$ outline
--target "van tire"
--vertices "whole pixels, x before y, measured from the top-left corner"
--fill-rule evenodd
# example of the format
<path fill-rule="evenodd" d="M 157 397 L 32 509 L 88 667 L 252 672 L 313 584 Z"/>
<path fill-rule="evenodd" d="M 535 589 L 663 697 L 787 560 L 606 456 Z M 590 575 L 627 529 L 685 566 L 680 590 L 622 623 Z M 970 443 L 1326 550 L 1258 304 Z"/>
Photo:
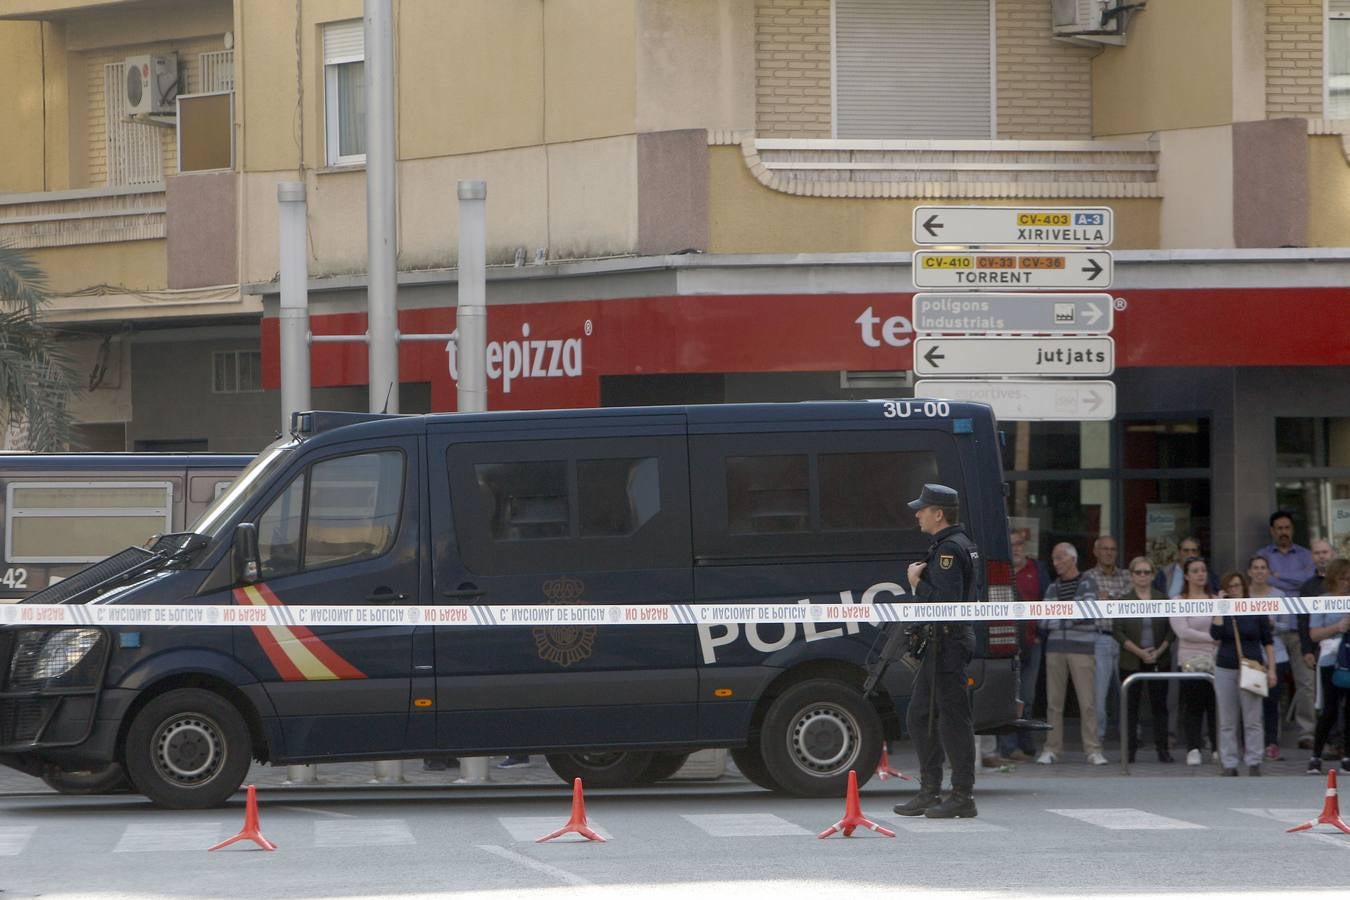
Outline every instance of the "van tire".
<path fill-rule="evenodd" d="M 132 788 L 125 772 L 120 764 L 114 762 L 103 766 L 79 770 L 67 770 L 55 765 L 47 766 L 40 777 L 43 782 L 59 793 L 66 795 L 94 795 L 130 792 Z"/>
<path fill-rule="evenodd" d="M 734 748 L 729 751 L 732 760 L 741 774 L 754 784 L 764 789 L 781 793 L 782 788 L 770 775 L 766 764 L 757 746 L 742 748 Z"/>
<path fill-rule="evenodd" d="M 655 753 L 652 761 L 642 774 L 640 783 L 652 783 L 670 778 L 680 770 L 688 760 L 690 753 Z"/>
<path fill-rule="evenodd" d="M 760 748 L 769 776 L 787 793 L 804 797 L 839 797 L 845 793 L 850 769 L 856 772 L 860 786 L 873 776 L 882 745 L 882 731 L 879 717 L 857 688 L 834 680 L 814 679 L 791 686 L 774 700 L 766 715 L 761 729 Z"/>
<path fill-rule="evenodd" d="M 559 777 L 570 784 L 575 778 L 581 778 L 584 786 L 600 788 L 615 788 L 632 786 L 644 783 L 643 775 L 651 765 L 656 755 L 648 751 L 622 751 L 606 752 L 599 751 L 582 753 L 546 754 L 547 763 Z"/>
<path fill-rule="evenodd" d="M 230 702 L 210 691 L 189 688 L 170 691 L 152 700 L 136 714 L 128 731 L 124 750 L 126 771 L 136 788 L 158 806 L 176 809 L 200 809 L 220 806 L 241 786 L 251 763 L 251 744 L 249 730 L 240 712 Z"/>

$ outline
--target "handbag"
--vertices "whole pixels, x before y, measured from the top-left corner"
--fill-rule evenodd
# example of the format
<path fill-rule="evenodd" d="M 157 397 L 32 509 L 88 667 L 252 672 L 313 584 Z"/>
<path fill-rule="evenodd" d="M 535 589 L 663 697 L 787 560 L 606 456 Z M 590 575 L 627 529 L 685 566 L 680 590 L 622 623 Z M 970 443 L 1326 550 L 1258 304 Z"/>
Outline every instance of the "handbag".
<path fill-rule="evenodd" d="M 1264 665 L 1258 661 L 1243 656 L 1241 640 L 1236 623 L 1236 618 L 1230 618 L 1234 634 L 1236 649 L 1239 661 L 1239 685 L 1240 689 L 1265 698 L 1269 690 L 1267 671 Z"/>
<path fill-rule="evenodd" d="M 1339 650 L 1337 654 L 1335 667 L 1332 674 L 1333 685 L 1341 689 L 1350 690 L 1350 642 L 1343 634 Z"/>
<path fill-rule="evenodd" d="M 1183 672 L 1194 673 L 1212 673 L 1214 670 L 1214 661 L 1213 657 L 1207 656 L 1194 656 L 1182 662 L 1181 669 Z"/>

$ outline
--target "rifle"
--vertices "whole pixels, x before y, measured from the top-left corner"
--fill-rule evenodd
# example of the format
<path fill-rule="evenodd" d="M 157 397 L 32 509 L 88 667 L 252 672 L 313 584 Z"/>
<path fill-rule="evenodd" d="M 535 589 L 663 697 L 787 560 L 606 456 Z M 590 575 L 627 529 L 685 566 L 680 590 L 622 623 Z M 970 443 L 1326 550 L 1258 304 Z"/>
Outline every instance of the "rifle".
<path fill-rule="evenodd" d="M 923 657 L 928 642 L 921 625 L 913 625 L 905 627 L 898 623 L 889 623 L 882 627 L 884 640 L 876 662 L 868 666 L 869 673 L 862 687 L 864 697 L 870 696 L 880 682 L 891 664 L 898 660 L 910 671 L 916 671 Z"/>

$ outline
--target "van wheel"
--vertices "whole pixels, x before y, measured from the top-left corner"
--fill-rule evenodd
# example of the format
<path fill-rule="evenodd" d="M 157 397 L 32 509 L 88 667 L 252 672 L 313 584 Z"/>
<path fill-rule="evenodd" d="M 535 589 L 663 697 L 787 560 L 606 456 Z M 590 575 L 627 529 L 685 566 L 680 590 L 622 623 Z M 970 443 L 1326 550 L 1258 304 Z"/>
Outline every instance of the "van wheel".
<path fill-rule="evenodd" d="M 568 783 L 579 777 L 586 787 L 612 788 L 633 786 L 644 782 L 643 775 L 652 763 L 656 754 L 644 751 L 616 751 L 561 754 L 548 754 L 546 758 L 549 765 L 558 776 Z"/>
<path fill-rule="evenodd" d="M 198 809 L 219 806 L 237 790 L 246 775 L 252 758 L 248 727 L 236 707 L 218 695 L 202 689 L 181 689 L 168 692 L 150 701 L 133 719 L 125 743 L 125 765 L 134 787 L 160 807 L 179 809 Z"/>
<path fill-rule="evenodd" d="M 58 793 L 69 795 L 94 795 L 127 792 L 131 790 L 131 785 L 121 765 L 115 762 L 103 766 L 77 770 L 67 770 L 51 764 L 45 768 L 41 776 L 42 781 Z"/>
<path fill-rule="evenodd" d="M 655 753 L 652 761 L 642 774 L 640 779 L 640 783 L 652 783 L 670 778 L 682 768 L 691 754 L 687 753 Z"/>
<path fill-rule="evenodd" d="M 752 783 L 764 789 L 777 792 L 783 789 L 770 775 L 762 755 L 757 746 L 743 748 L 735 748 L 730 750 L 730 755 L 738 770 Z"/>
<path fill-rule="evenodd" d="M 881 724 L 875 711 L 856 688 L 832 680 L 816 679 L 794 685 L 772 702 L 762 726 L 760 747 L 769 775 L 787 793 L 805 797 L 839 797 L 845 792 L 849 770 L 856 770 L 860 786 L 874 774 L 882 743 Z"/>

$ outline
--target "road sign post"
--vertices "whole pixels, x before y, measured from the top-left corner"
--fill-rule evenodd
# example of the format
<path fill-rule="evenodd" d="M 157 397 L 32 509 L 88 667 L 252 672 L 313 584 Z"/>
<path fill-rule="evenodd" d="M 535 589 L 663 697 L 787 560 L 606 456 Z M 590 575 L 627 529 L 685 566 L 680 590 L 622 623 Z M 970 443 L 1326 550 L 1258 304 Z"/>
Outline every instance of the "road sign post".
<path fill-rule="evenodd" d="M 1056 380 L 944 380 L 919 380 L 915 386 L 916 396 L 985 403 L 992 407 L 998 419 L 1010 421 L 1106 421 L 1114 418 L 1116 409 L 1116 395 L 1114 382 L 1060 379 Z"/>
<path fill-rule="evenodd" d="M 968 206 L 917 206 L 913 214 L 913 240 L 920 245 L 1011 245 L 1061 246 L 1066 245 L 1101 247 L 1109 245 L 1113 238 L 1113 211 L 1108 207 Z"/>
<path fill-rule="evenodd" d="M 973 292 L 969 293 L 919 293 L 914 296 L 911 321 L 915 331 L 944 333 L 973 332 L 1052 334 L 1108 334 L 1112 328 L 1114 300 L 1109 294 L 1066 293 L 1062 294 Z"/>
<path fill-rule="evenodd" d="M 1111 285 L 1113 274 L 1112 254 L 1106 250 L 1094 251 L 1060 250 L 1001 252 L 978 251 L 920 250 L 913 253 L 912 277 L 915 287 L 921 289 L 995 289 L 999 290 L 1104 289 Z"/>
<path fill-rule="evenodd" d="M 920 376 L 1035 376 L 1039 377 L 1106 376 L 1114 372 L 1114 341 L 1108 337 L 1031 337 L 975 336 L 945 337 L 921 336 L 914 341 L 914 372 Z"/>

